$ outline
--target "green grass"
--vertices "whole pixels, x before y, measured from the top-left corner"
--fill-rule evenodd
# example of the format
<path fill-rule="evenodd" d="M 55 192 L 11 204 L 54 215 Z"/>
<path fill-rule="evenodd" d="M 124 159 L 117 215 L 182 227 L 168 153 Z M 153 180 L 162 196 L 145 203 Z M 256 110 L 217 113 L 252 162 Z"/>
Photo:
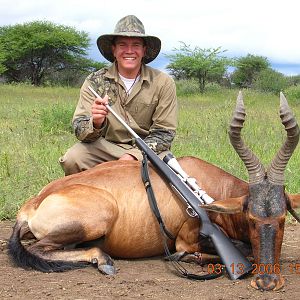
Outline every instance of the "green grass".
<path fill-rule="evenodd" d="M 15 215 L 17 210 L 27 198 L 35 194 L 46 184 L 56 178 L 64 175 L 58 163 L 58 159 L 75 141 L 70 124 L 74 108 L 77 102 L 78 89 L 60 88 L 35 88 L 30 86 L 24 85 L 11 86 L 7 85 L 0 85 L 0 176 L 0 219 L 11 218 Z"/>
<path fill-rule="evenodd" d="M 235 108 L 238 91 L 234 90 L 225 90 L 219 93 L 192 96 L 180 99 L 180 118 L 178 131 L 174 145 L 173 151 L 177 156 L 186 155 L 194 155 L 219 166 L 231 173 L 246 180 L 247 178 L 247 171 L 230 144 L 227 132 L 234 108 Z M 286 134 L 279 116 L 279 97 L 269 94 L 265 94 L 248 91 L 243 91 L 243 96 L 247 115 L 242 135 L 246 143 L 266 166 L 270 163 L 284 141 Z M 299 178 L 299 147 L 297 147 L 286 169 L 286 184 L 290 191 L 295 192 L 300 191 Z M 292 103 L 291 106 L 296 117 L 300 115 L 300 103 Z"/>
<path fill-rule="evenodd" d="M 76 140 L 71 130 L 70 123 L 78 98 L 79 88 L 38 88 L 26 85 L 0 85 L 0 215 L 0 219 L 13 218 L 21 205 L 30 197 L 38 193 L 45 184 L 63 175 L 58 159 Z M 179 96 L 179 126 L 172 150 L 177 157 L 187 155 L 197 156 L 214 164 L 243 179 L 247 179 L 247 171 L 230 144 L 227 132 L 228 126 L 235 106 L 238 90 L 211 90 L 203 95 Z M 265 165 L 269 164 L 283 142 L 285 138 L 285 132 L 279 117 L 279 96 L 248 91 L 243 92 L 247 116 L 242 134 L 247 145 L 252 149 Z M 299 146 L 289 162 L 285 172 L 287 190 L 292 193 L 300 192 L 300 159 Z M 295 115 L 300 119 L 300 103 L 293 99 L 290 104 Z"/>

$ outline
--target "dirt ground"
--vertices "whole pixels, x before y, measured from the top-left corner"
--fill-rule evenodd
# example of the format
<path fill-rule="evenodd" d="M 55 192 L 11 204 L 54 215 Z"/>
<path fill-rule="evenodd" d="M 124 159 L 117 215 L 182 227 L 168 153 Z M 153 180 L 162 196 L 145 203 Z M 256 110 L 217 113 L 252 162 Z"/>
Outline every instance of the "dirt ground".
<path fill-rule="evenodd" d="M 0 222 L 0 299 L 130 299 L 200 299 L 204 300 L 227 299 L 300 299 L 300 224 L 291 224 L 286 227 L 281 259 L 281 266 L 286 282 L 285 287 L 278 292 L 263 292 L 255 290 L 249 286 L 251 278 L 250 276 L 241 280 L 233 281 L 224 276 L 210 281 L 200 282 L 179 277 L 172 271 L 172 267 L 160 257 L 148 259 L 134 260 L 115 260 L 115 264 L 119 270 L 116 276 L 108 277 L 101 274 L 93 267 L 61 273 L 43 273 L 14 267 L 9 260 L 7 253 L 7 241 L 11 233 L 13 223 L 9 221 Z M 201 271 L 201 266 L 194 266 L 191 271 Z"/>

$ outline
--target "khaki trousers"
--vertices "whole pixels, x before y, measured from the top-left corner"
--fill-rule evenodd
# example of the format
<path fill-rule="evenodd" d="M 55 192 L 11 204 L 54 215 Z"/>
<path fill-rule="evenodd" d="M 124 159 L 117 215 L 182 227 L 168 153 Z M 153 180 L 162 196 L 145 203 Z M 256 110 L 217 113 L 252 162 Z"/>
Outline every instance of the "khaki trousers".
<path fill-rule="evenodd" d="M 66 175 L 77 173 L 91 168 L 101 163 L 113 160 L 117 160 L 126 153 L 132 154 L 132 151 L 134 151 L 135 156 L 138 160 L 142 160 L 142 155 L 140 151 L 131 145 L 127 144 L 118 144 L 112 143 L 101 137 L 95 141 L 90 143 L 86 143 L 82 142 L 77 143 L 67 150 L 64 156 L 59 159 L 59 163 L 60 163 Z M 158 155 L 162 159 L 170 151 L 165 151 Z"/>

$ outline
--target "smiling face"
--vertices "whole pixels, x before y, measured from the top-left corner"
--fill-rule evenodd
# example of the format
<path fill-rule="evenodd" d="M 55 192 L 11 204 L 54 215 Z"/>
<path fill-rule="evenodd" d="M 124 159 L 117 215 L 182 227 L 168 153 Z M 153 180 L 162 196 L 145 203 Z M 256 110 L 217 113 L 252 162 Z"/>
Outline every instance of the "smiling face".
<path fill-rule="evenodd" d="M 144 56 L 146 51 L 146 47 L 142 38 L 126 37 L 117 37 L 112 47 L 112 51 L 115 58 L 118 64 L 118 68 L 121 75 L 127 78 L 135 78 L 139 71 L 141 66 L 142 60 Z"/>

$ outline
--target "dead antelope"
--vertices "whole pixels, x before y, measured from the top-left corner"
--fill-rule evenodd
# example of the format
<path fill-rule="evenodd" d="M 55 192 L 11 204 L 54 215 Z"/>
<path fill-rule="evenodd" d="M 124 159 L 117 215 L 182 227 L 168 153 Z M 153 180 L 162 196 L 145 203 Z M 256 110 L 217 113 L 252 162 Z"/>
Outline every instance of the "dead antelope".
<path fill-rule="evenodd" d="M 37 196 L 30 199 L 20 209 L 9 244 L 9 252 L 16 264 L 24 268 L 31 267 L 45 272 L 62 271 L 80 266 L 83 262 L 95 264 L 103 274 L 115 274 L 116 270 L 111 257 L 128 258 L 138 258 L 160 255 L 164 253 L 159 227 L 150 209 L 144 186 L 140 177 L 140 162 L 114 161 L 105 163 L 86 171 L 56 180 L 47 185 Z M 241 131 L 245 117 L 244 106 L 241 93 L 239 94 L 236 109 L 230 127 L 230 139 L 233 146 L 243 161 L 249 173 L 249 183 L 242 180 L 205 161 L 192 157 L 184 157 L 178 160 L 182 167 L 216 201 L 204 207 L 209 211 L 210 217 L 238 246 L 246 254 L 251 255 L 252 248 L 255 263 L 273 266 L 279 263 L 286 214 L 289 209 L 297 219 L 295 208 L 300 207 L 300 195 L 290 195 L 284 192 L 284 170 L 298 142 L 299 136 L 299 128 L 283 95 L 280 96 L 280 117 L 287 133 L 287 139 L 271 163 L 270 168 L 266 171 L 256 156 L 246 147 L 241 138 Z M 173 257 L 182 260 L 205 264 L 217 260 L 214 250 L 207 241 L 199 238 L 199 219 L 189 217 L 185 211 L 185 206 L 153 169 L 150 169 L 150 176 L 161 214 L 168 229 L 177 240 L 168 242 L 170 248 L 174 251 Z M 263 290 L 275 290 L 281 288 L 284 283 L 282 276 L 276 272 L 268 272 L 255 276 L 251 283 L 253 287 Z M 28 247 L 24 247 L 20 240 L 35 238 L 35 242 Z M 96 242 L 88 247 L 81 246 L 90 240 Z"/>

